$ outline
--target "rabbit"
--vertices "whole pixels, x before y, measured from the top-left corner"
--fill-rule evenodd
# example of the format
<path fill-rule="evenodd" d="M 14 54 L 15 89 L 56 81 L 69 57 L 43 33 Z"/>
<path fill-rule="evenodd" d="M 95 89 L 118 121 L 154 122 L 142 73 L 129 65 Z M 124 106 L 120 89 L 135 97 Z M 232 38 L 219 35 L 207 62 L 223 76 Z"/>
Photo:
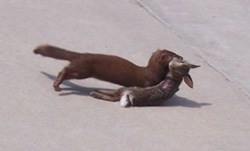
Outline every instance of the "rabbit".
<path fill-rule="evenodd" d="M 189 74 L 189 70 L 194 68 L 201 67 L 198 65 L 194 65 L 175 57 L 169 62 L 169 71 L 166 76 L 166 77 L 163 81 L 156 85 L 143 88 L 141 87 L 123 87 L 116 90 L 97 90 L 90 93 L 91 96 L 95 98 L 113 102 L 120 101 L 120 105 L 123 107 L 136 106 L 150 106 L 159 105 L 163 103 L 172 97 L 179 89 L 179 87 L 183 80 L 184 78 L 185 83 L 191 88 L 193 88 L 193 81 L 190 75 Z"/>

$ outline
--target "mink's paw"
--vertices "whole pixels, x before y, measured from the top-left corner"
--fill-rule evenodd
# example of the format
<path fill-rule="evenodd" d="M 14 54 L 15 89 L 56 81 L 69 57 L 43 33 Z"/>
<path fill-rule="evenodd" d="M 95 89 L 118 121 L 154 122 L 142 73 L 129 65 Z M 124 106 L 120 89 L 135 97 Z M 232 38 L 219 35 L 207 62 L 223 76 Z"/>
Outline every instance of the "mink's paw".
<path fill-rule="evenodd" d="M 57 91 L 61 91 L 61 88 L 59 87 L 54 87 L 54 90 Z"/>

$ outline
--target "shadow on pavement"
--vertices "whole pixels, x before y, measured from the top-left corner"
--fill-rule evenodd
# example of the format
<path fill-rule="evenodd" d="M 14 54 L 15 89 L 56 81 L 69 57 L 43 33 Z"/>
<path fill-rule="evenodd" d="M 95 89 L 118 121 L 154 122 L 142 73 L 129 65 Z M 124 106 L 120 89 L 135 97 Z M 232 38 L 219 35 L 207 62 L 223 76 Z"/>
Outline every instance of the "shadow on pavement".
<path fill-rule="evenodd" d="M 177 107 L 179 106 L 191 108 L 200 108 L 204 106 L 209 106 L 213 104 L 207 103 L 199 103 L 192 100 L 190 100 L 186 98 L 177 96 L 178 95 L 174 95 L 170 100 L 166 101 L 166 103 L 158 106 L 161 107 Z M 72 95 L 81 95 L 88 96 L 90 92 L 96 90 L 103 89 L 105 88 L 87 87 L 83 87 L 81 86 L 68 81 L 63 81 L 62 85 L 64 85 L 68 87 L 66 88 L 62 88 L 62 91 L 70 91 L 68 92 L 60 92 L 59 96 Z M 47 73 L 43 72 L 41 72 L 41 73 L 49 78 L 49 79 L 54 80 L 55 80 L 56 77 Z M 107 90 L 112 90 L 110 89 L 104 89 Z"/>
<path fill-rule="evenodd" d="M 175 107 L 179 106 L 191 108 L 200 108 L 204 106 L 209 106 L 213 104 L 202 102 L 204 103 L 199 103 L 192 100 L 190 100 L 186 98 L 175 95 L 171 98 L 171 99 L 162 105 L 163 106 L 171 107 Z"/>
<path fill-rule="evenodd" d="M 59 92 L 60 97 L 61 96 L 70 95 L 81 95 L 88 96 L 90 92 L 94 91 L 95 90 L 103 89 L 105 88 L 88 87 L 83 87 L 79 85 L 73 83 L 66 80 L 64 81 L 63 81 L 62 85 L 68 86 L 65 88 L 61 88 L 61 89 L 63 92 Z M 50 74 L 43 72 L 41 72 L 41 73 L 49 78 L 49 79 L 54 80 L 56 79 L 56 77 Z M 104 90 L 112 90 L 110 89 L 106 89 Z M 69 91 L 67 92 L 64 91 Z"/>

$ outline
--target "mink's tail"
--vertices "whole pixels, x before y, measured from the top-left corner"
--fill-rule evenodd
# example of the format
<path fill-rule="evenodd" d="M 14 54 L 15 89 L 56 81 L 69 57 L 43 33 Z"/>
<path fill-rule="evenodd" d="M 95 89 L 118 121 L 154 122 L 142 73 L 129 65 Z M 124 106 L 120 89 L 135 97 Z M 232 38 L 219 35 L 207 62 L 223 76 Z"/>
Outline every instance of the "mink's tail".
<path fill-rule="evenodd" d="M 63 60 L 73 61 L 72 60 L 79 57 L 80 55 L 80 53 L 72 52 L 58 47 L 45 44 L 46 45 L 41 45 L 36 48 L 35 48 L 33 52 L 36 54 L 40 54 L 40 55 L 53 58 Z"/>

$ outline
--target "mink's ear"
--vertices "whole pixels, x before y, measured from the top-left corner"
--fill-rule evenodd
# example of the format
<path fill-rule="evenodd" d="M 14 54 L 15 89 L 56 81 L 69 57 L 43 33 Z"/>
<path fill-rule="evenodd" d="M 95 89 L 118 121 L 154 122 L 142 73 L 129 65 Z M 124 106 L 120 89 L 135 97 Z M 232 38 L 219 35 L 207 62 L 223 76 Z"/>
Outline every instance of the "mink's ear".
<path fill-rule="evenodd" d="M 168 55 L 164 53 L 162 54 L 161 55 L 161 60 L 163 60 L 167 59 Z"/>
<path fill-rule="evenodd" d="M 169 65 L 169 63 L 172 59 L 173 58 L 169 55 L 165 53 L 163 53 L 162 55 L 161 53 L 160 62 L 163 62 L 161 63 L 167 66 Z"/>
<path fill-rule="evenodd" d="M 193 81 L 190 75 L 189 74 L 185 76 L 184 75 L 184 80 L 187 85 L 191 88 L 193 88 Z"/>

